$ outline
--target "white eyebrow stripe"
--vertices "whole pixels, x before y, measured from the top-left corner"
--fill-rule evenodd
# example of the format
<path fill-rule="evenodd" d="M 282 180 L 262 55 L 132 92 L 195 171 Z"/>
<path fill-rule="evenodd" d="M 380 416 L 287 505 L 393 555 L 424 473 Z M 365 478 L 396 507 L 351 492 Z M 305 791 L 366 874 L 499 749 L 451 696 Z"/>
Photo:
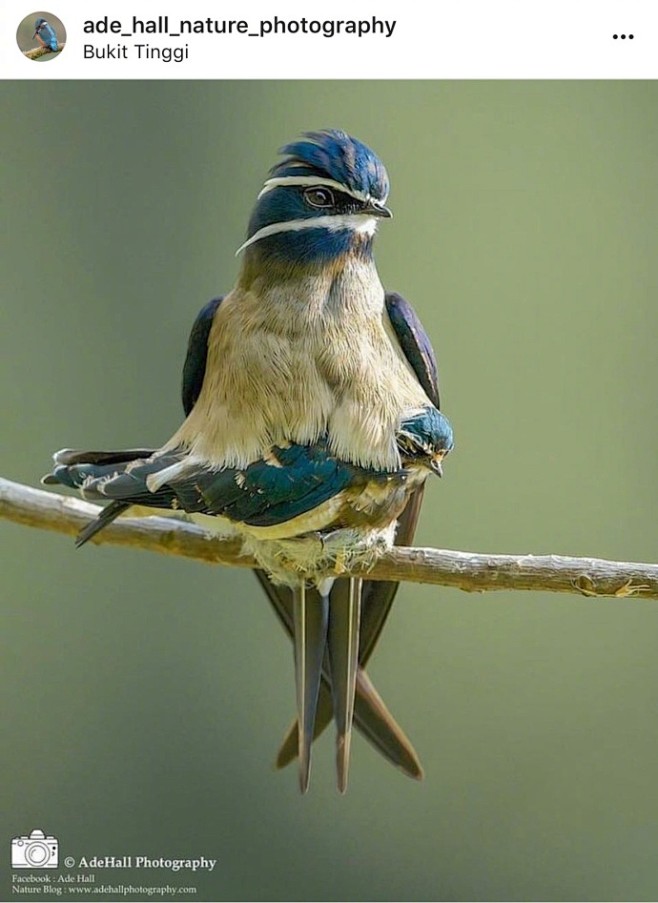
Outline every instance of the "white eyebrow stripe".
<path fill-rule="evenodd" d="M 372 202 L 372 197 L 364 192 L 351 189 L 343 184 L 331 179 L 311 176 L 297 176 L 292 175 L 273 178 L 266 181 L 263 188 L 258 195 L 258 199 L 268 192 L 278 187 L 299 186 L 305 187 L 318 186 L 328 187 L 349 195 L 360 201 L 367 203 Z"/>
<path fill-rule="evenodd" d="M 289 231 L 299 231 L 310 228 L 324 228 L 330 231 L 338 231 L 348 229 L 360 234 L 373 235 L 377 228 L 378 223 L 377 218 L 360 214 L 336 214 L 270 224 L 261 228 L 238 248 L 236 256 L 255 242 L 273 235 Z"/>

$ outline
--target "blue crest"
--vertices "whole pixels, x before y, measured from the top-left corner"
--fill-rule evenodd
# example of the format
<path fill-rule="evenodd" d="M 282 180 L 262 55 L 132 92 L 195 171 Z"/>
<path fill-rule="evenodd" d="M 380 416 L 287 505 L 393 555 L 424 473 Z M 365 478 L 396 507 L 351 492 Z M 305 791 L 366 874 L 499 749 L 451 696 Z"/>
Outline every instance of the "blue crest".
<path fill-rule="evenodd" d="M 316 176 L 330 179 L 345 185 L 353 191 L 361 192 L 379 201 L 385 201 L 389 192 L 389 179 L 384 165 L 375 153 L 363 143 L 341 130 L 328 129 L 303 133 L 306 139 L 291 143 L 282 148 L 280 152 L 289 158 L 273 166 L 270 172 L 272 177 L 277 178 L 293 175 L 302 176 Z"/>
<path fill-rule="evenodd" d="M 304 137 L 283 147 L 280 151 L 286 158 L 270 170 L 270 176 L 259 196 L 248 225 L 247 240 L 240 250 L 253 246 L 257 254 L 302 266 L 321 264 L 349 252 L 370 256 L 375 226 L 369 226 L 371 231 L 360 231 L 358 217 L 390 217 L 390 211 L 384 206 L 389 190 L 388 174 L 378 156 L 363 143 L 339 130 L 324 130 L 304 133 Z M 315 204 L 307 198 L 315 179 L 328 195 L 329 203 Z"/>

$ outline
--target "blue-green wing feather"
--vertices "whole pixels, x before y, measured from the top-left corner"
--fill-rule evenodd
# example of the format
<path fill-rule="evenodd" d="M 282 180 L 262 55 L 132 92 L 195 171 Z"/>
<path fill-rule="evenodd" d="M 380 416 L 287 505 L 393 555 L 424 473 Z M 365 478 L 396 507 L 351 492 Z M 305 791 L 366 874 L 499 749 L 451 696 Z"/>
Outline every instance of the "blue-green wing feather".
<path fill-rule="evenodd" d="M 235 522 L 255 526 L 270 526 L 284 523 L 317 507 L 350 486 L 376 479 L 378 475 L 336 459 L 322 443 L 312 447 L 295 445 L 284 448 L 273 447 L 266 459 L 257 461 L 244 468 L 228 468 L 216 471 L 193 464 L 152 491 L 148 483 L 166 469 L 183 460 L 183 453 L 155 454 L 146 459 L 136 459 L 126 463 L 61 463 L 56 456 L 54 468 L 49 480 L 80 490 L 85 498 L 111 500 L 133 505 L 184 510 L 188 512 L 222 516 Z"/>

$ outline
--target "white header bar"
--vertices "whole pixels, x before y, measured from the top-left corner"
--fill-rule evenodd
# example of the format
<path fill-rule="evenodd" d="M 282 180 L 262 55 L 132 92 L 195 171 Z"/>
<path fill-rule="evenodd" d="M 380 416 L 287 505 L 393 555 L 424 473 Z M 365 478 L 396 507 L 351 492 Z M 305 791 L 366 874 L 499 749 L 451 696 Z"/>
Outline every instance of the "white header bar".
<path fill-rule="evenodd" d="M 218 3 L 141 0 L 83 3 L 66 0 L 46 0 L 52 8 L 45 11 L 6 1 L 0 12 L 0 77 L 23 79 L 173 79 L 510 78 L 656 78 L 658 74 L 658 5 L 652 0 L 605 2 L 598 0 L 575 0 L 534 3 L 527 0 L 455 0 L 391 2 L 387 0 L 334 0 L 330 3 L 287 0 L 240 0 Z M 31 58 L 41 45 L 32 35 L 37 17 L 50 18 L 63 50 L 45 52 L 39 61 Z"/>

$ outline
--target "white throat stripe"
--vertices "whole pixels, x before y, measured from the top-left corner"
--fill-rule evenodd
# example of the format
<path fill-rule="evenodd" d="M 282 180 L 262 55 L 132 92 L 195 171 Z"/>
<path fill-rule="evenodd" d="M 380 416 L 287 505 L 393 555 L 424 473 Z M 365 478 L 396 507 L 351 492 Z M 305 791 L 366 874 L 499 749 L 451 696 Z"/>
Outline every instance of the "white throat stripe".
<path fill-rule="evenodd" d="M 270 179 L 265 182 L 263 187 L 258 196 L 259 199 L 268 192 L 279 187 L 298 186 L 305 187 L 319 186 L 328 187 L 349 195 L 359 201 L 367 203 L 372 201 L 371 196 L 361 191 L 351 189 L 343 184 L 331 179 L 311 176 L 299 176 L 290 175 Z"/>
<path fill-rule="evenodd" d="M 378 223 L 377 218 L 360 214 L 335 214 L 270 224 L 263 227 L 242 244 L 236 252 L 236 256 L 252 244 L 264 238 L 277 234 L 290 231 L 300 231 L 305 229 L 322 228 L 331 231 L 351 230 L 356 233 L 373 236 L 376 231 Z"/>

